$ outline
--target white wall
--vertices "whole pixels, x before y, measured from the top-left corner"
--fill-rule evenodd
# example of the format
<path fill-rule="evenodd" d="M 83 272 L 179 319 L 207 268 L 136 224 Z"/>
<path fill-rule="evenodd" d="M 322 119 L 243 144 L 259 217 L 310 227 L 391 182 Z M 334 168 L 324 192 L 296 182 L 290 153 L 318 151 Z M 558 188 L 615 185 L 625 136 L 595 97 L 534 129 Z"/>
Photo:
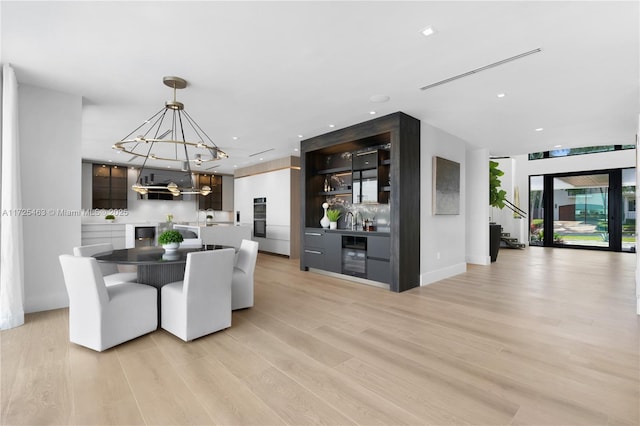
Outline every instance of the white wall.
<path fill-rule="evenodd" d="M 487 265 L 491 263 L 489 243 L 489 187 L 488 183 L 489 179 L 489 152 L 485 149 L 475 149 L 467 151 L 466 172 L 467 205 L 466 212 L 466 262 L 476 264 Z"/>
<path fill-rule="evenodd" d="M 68 216 L 58 213 L 58 209 L 74 212 L 81 210 L 81 135 L 82 101 L 81 97 L 25 85 L 19 85 L 19 126 L 21 149 L 21 175 L 23 207 L 27 209 L 43 209 L 47 212 L 45 216 L 25 216 L 24 229 L 25 313 L 53 309 L 68 306 L 68 299 L 58 255 L 71 252 L 74 246 L 81 245 L 81 216 Z"/>
<path fill-rule="evenodd" d="M 420 240 L 421 260 L 420 265 L 422 286 L 466 271 L 466 205 L 467 201 L 466 174 L 466 154 L 467 144 L 462 140 L 428 124 L 422 119 L 421 126 L 421 230 Z M 460 163 L 461 182 L 460 195 L 460 215 L 432 215 L 432 156 L 437 156 Z M 487 217 L 488 207 L 481 214 L 488 229 Z"/>

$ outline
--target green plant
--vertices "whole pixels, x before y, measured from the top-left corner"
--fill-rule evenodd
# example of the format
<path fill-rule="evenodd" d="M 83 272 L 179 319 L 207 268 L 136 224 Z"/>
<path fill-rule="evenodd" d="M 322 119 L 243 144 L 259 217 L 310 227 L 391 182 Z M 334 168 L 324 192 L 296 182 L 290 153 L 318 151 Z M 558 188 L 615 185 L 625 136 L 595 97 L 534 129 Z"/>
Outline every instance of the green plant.
<path fill-rule="evenodd" d="M 501 209 L 505 207 L 506 191 L 499 189 L 501 185 L 500 176 L 504 175 L 504 172 L 497 168 L 500 163 L 490 160 L 489 165 L 490 165 L 489 169 L 490 173 L 489 178 L 489 200 L 490 206 L 495 207 Z"/>
<path fill-rule="evenodd" d="M 340 210 L 336 209 L 328 209 L 327 212 L 327 217 L 329 218 L 330 222 L 337 222 L 339 218 L 340 218 L 342 213 Z"/>
<path fill-rule="evenodd" d="M 213 219 L 213 216 L 212 215 L 208 215 L 207 214 L 206 219 Z"/>
<path fill-rule="evenodd" d="M 183 237 L 178 231 L 174 230 L 169 230 L 161 233 L 158 238 L 158 242 L 161 246 L 162 245 L 173 243 L 179 243 L 183 241 Z"/>
<path fill-rule="evenodd" d="M 110 214 L 109 214 L 105 216 L 105 220 L 115 220 L 115 216 Z"/>

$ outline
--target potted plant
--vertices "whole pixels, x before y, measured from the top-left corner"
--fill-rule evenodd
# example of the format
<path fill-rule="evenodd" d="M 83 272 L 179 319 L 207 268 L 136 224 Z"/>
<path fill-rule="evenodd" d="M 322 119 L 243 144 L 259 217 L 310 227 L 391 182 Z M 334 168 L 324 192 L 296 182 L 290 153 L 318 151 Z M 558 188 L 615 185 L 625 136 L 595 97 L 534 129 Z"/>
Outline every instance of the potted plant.
<path fill-rule="evenodd" d="M 179 232 L 175 230 L 168 230 L 161 233 L 158 238 L 158 244 L 162 245 L 165 251 L 174 251 L 178 249 L 180 244 L 183 240 L 183 236 Z"/>
<path fill-rule="evenodd" d="M 505 174 L 498 168 L 499 162 L 490 160 L 489 165 L 489 200 L 490 206 L 500 209 L 505 208 L 506 191 L 501 189 L 500 190 L 501 182 L 499 177 Z M 496 261 L 500 245 L 502 228 L 499 224 L 490 223 L 490 256 L 492 262 Z"/>
<path fill-rule="evenodd" d="M 500 163 L 490 160 L 490 164 L 489 187 L 489 198 L 490 206 L 495 207 L 502 210 L 505 206 L 506 192 L 507 191 L 500 189 L 501 183 L 499 177 L 504 175 L 504 172 L 497 168 Z"/>
<path fill-rule="evenodd" d="M 105 220 L 110 223 L 113 223 L 115 220 L 115 216 L 111 214 L 109 214 L 105 216 Z"/>
<path fill-rule="evenodd" d="M 337 229 L 337 222 L 338 220 L 341 216 L 342 212 L 338 209 L 328 209 L 327 212 L 327 216 L 329 219 L 329 228 L 332 229 Z"/>
<path fill-rule="evenodd" d="M 213 221 L 213 216 L 211 215 L 207 215 L 206 218 L 206 222 L 207 224 L 211 224 Z"/>

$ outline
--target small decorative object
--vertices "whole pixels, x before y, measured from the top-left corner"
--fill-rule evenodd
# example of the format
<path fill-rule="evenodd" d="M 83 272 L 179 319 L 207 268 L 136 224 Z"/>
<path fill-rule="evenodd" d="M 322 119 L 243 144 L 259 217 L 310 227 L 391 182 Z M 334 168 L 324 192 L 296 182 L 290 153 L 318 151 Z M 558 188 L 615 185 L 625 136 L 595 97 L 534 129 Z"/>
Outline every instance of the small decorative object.
<path fill-rule="evenodd" d="M 324 184 L 323 189 L 324 192 L 328 192 L 330 191 L 330 187 L 329 182 L 327 177 L 325 176 Z"/>
<path fill-rule="evenodd" d="M 176 252 L 176 250 L 172 250 L 168 251 L 165 250 L 165 252 L 162 256 L 162 260 L 169 261 L 174 261 L 179 259 L 180 257 L 180 253 Z"/>
<path fill-rule="evenodd" d="M 173 219 L 173 215 L 171 214 L 167 214 L 167 220 L 165 220 L 169 223 L 171 223 Z"/>
<path fill-rule="evenodd" d="M 330 224 L 330 221 L 327 215 L 327 210 L 329 206 L 329 204 L 325 202 L 325 203 L 322 204 L 322 208 L 324 209 L 324 215 L 320 221 L 322 228 L 329 228 Z"/>
<path fill-rule="evenodd" d="M 341 211 L 337 209 L 329 209 L 325 212 L 330 222 L 329 224 L 329 228 L 332 229 L 337 229 L 337 224 L 338 220 L 341 216 Z"/>
<path fill-rule="evenodd" d="M 178 249 L 180 244 L 183 240 L 182 235 L 178 231 L 174 230 L 168 230 L 161 233 L 158 238 L 158 244 L 162 245 L 166 252 L 174 251 Z"/>
<path fill-rule="evenodd" d="M 206 218 L 206 222 L 207 224 L 211 224 L 213 221 L 213 216 L 211 215 L 207 215 Z"/>
<path fill-rule="evenodd" d="M 105 216 L 105 220 L 110 223 L 113 223 L 115 220 L 115 216 L 110 214 Z"/>

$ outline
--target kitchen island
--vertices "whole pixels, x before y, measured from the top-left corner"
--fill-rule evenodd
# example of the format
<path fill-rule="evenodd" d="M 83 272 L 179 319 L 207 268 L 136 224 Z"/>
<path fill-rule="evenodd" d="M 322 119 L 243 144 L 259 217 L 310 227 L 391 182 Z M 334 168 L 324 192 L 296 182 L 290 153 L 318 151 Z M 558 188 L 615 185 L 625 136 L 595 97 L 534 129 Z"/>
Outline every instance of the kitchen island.
<path fill-rule="evenodd" d="M 173 229 L 193 232 L 197 238 L 201 240 L 202 244 L 209 245 L 219 245 L 232 246 L 238 250 L 243 239 L 251 240 L 252 227 L 248 225 L 238 225 L 217 223 L 206 226 L 202 225 L 187 225 L 175 224 Z"/>

